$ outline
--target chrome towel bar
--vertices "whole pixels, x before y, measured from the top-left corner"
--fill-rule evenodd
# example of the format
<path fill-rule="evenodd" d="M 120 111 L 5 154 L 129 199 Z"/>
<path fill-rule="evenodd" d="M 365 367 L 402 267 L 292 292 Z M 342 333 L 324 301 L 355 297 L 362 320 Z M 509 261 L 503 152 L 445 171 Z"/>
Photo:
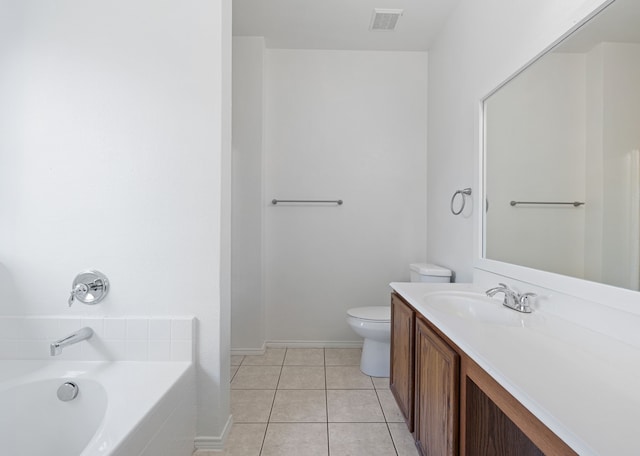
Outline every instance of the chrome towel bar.
<path fill-rule="evenodd" d="M 585 202 L 573 201 L 575 202 L 538 202 L 516 201 L 511 201 L 510 204 L 511 206 L 522 205 L 571 205 L 575 207 L 579 207 L 580 206 L 585 205 Z"/>
<path fill-rule="evenodd" d="M 336 200 L 286 200 L 274 199 L 270 202 L 274 205 L 276 205 L 279 203 L 332 203 L 339 205 L 343 205 L 343 200 L 340 199 Z"/>

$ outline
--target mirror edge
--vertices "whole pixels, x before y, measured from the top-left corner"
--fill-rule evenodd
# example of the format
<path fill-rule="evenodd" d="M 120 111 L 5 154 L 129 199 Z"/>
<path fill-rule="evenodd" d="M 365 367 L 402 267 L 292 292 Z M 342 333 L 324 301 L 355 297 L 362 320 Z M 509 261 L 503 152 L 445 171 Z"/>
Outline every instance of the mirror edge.
<path fill-rule="evenodd" d="M 478 199 L 483 204 L 479 204 L 475 224 L 474 269 L 479 270 L 507 278 L 524 282 L 561 293 L 635 314 L 640 314 L 640 309 L 638 305 L 640 300 L 640 292 L 554 273 L 489 259 L 485 258 L 486 220 L 486 202 L 487 198 L 485 184 L 486 179 L 485 156 L 485 102 L 489 97 L 587 23 L 616 0 L 606 0 L 586 15 L 565 33 L 553 42 L 484 96 L 478 101 L 477 146 L 476 160 Z"/>

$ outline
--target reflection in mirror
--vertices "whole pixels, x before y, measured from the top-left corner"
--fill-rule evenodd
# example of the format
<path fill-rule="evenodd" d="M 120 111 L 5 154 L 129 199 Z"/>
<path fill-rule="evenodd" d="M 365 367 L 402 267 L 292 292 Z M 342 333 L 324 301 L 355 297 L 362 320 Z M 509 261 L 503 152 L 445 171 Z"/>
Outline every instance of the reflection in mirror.
<path fill-rule="evenodd" d="M 485 194 L 490 203 L 484 222 L 484 257 L 490 259 L 636 290 L 640 289 L 640 2 L 636 0 L 616 0 L 569 37 L 492 94 L 484 101 L 484 126 Z M 511 204 L 512 201 L 538 204 Z"/>

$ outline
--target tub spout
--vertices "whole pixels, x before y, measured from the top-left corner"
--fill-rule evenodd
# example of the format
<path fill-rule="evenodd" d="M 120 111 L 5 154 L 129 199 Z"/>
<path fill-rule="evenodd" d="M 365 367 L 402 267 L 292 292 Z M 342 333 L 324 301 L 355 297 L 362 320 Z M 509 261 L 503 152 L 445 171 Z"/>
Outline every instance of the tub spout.
<path fill-rule="evenodd" d="M 88 339 L 93 335 L 94 331 L 89 327 L 84 327 L 79 330 L 73 333 L 68 336 L 54 342 L 50 343 L 50 355 L 55 356 L 61 354 L 64 347 L 75 344 L 81 341 Z"/>

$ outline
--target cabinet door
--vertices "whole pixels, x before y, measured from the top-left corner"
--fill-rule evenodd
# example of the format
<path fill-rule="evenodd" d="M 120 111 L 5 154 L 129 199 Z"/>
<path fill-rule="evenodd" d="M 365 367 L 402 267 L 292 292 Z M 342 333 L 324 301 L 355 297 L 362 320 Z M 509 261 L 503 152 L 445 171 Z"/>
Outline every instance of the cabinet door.
<path fill-rule="evenodd" d="M 458 455 L 459 395 L 459 355 L 422 321 L 419 317 L 416 321 L 416 347 L 415 386 L 416 390 L 415 417 L 415 437 L 417 445 L 424 456 Z"/>
<path fill-rule="evenodd" d="M 519 402 L 494 379 L 470 358 L 463 356 L 461 363 L 461 431 L 461 452 L 466 456 L 514 455 L 521 456 L 578 456 L 574 451 Z"/>
<path fill-rule="evenodd" d="M 391 310 L 391 335 L 390 388 L 406 421 L 410 432 L 413 432 L 414 378 L 414 342 L 415 312 L 396 295 L 392 295 Z"/>

